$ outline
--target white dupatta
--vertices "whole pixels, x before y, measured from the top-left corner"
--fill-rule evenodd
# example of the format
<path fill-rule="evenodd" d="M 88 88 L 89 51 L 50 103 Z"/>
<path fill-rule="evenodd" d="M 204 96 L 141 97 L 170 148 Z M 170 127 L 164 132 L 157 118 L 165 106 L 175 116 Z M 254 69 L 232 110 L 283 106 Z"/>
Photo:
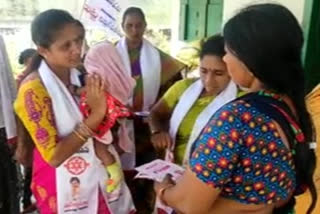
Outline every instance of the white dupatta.
<path fill-rule="evenodd" d="M 201 132 L 215 112 L 221 108 L 222 106 L 236 98 L 238 90 L 236 85 L 231 80 L 228 85 L 198 116 L 192 130 L 186 149 L 182 165 L 185 167 L 188 165 L 189 155 L 190 157 L 190 151 L 195 140 L 197 139 Z M 186 115 L 200 96 L 204 88 L 201 80 L 198 80 L 190 86 L 187 89 L 182 95 L 179 101 L 172 114 L 170 121 L 170 128 L 169 133 L 173 143 L 172 143 L 171 147 L 167 149 L 165 158 L 167 161 L 174 162 L 174 157 L 173 153 L 175 146 L 175 139 L 180 125 Z M 173 210 L 172 208 L 164 205 L 157 199 L 156 202 L 157 212 L 160 208 L 162 211 L 161 213 L 171 214 Z"/>
<path fill-rule="evenodd" d="M 183 162 L 183 166 L 187 165 L 190 153 L 190 151 L 194 141 L 197 139 L 203 129 L 215 112 L 227 103 L 233 100 L 237 97 L 237 92 L 238 92 L 236 84 L 234 82 L 230 81 L 226 88 L 214 98 L 211 102 L 198 116 L 194 125 L 190 136 L 187 145 Z M 180 125 L 184 118 L 201 94 L 203 90 L 203 85 L 200 79 L 191 85 L 182 95 L 177 105 L 174 110 L 170 120 L 170 128 L 169 133 L 173 142 L 173 143 L 166 156 L 167 160 L 173 161 L 173 151 L 175 147 L 175 141 L 178 129 L 179 129 Z"/>
<path fill-rule="evenodd" d="M 1 35 L 0 36 L 0 112 L 0 116 L 3 120 L 4 125 L 7 137 L 7 139 L 11 139 L 17 136 L 16 124 L 13 107 L 13 103 L 15 99 L 16 95 L 16 89 L 14 80 L 9 61 L 8 56 L 6 52 L 4 41 Z"/>
<path fill-rule="evenodd" d="M 158 50 L 149 42 L 143 38 L 143 40 L 140 57 L 141 72 L 143 84 L 143 111 L 149 111 L 151 106 L 155 103 L 160 89 L 161 75 L 161 63 L 160 54 Z M 123 37 L 119 41 L 116 46 L 117 49 L 121 57 L 127 71 L 130 76 L 132 76 L 131 66 L 126 39 L 127 38 Z"/>
<path fill-rule="evenodd" d="M 124 182 L 120 187 L 116 193 L 116 197 L 108 195 L 105 190 L 106 181 L 108 176 L 101 162 L 96 156 L 94 149 L 92 137 L 82 147 L 79 151 L 70 157 L 56 169 L 56 179 L 57 197 L 58 213 L 62 214 L 66 213 L 87 214 L 97 213 L 98 207 L 98 199 L 99 191 L 101 192 L 111 212 L 115 214 L 127 214 L 130 210 L 134 209 L 130 194 L 127 187 Z M 75 126 L 84 119 L 75 100 L 62 82 L 51 70 L 44 60 L 42 61 L 38 70 L 42 81 L 51 98 L 54 115 L 59 137 L 63 137 L 68 135 L 74 130 Z M 80 189 L 79 194 L 76 199 L 71 196 L 71 187 L 70 180 L 75 177 L 80 180 Z M 76 69 L 71 69 L 70 74 L 71 83 L 80 87 L 80 82 L 78 77 L 79 73 Z M 110 151 L 117 157 L 115 150 L 111 147 Z"/>

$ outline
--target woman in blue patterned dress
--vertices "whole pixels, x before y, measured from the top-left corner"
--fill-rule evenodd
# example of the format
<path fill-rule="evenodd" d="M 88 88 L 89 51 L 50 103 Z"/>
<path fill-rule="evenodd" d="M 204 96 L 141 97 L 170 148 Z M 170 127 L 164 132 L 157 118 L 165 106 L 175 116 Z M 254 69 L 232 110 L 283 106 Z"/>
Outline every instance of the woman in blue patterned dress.
<path fill-rule="evenodd" d="M 313 200 L 307 213 L 312 213 L 317 196 L 312 178 L 315 165 L 315 155 L 309 144 L 312 139 L 312 128 L 309 115 L 306 109 L 304 98 L 304 74 L 301 61 L 301 51 L 303 44 L 303 34 L 296 19 L 289 10 L 282 6 L 274 4 L 261 4 L 247 7 L 227 22 L 224 28 L 226 54 L 224 58 L 233 81 L 242 87 L 248 89 L 248 94 L 222 107 L 211 119 L 194 145 L 189 161 L 189 166 L 182 177 L 175 183 L 169 177 L 160 183 L 155 183 L 154 188 L 162 203 L 171 207 L 178 213 L 208 213 L 221 214 L 230 213 L 234 214 L 247 213 L 264 214 L 293 212 L 293 208 L 295 203 L 294 196 L 309 189 Z"/>

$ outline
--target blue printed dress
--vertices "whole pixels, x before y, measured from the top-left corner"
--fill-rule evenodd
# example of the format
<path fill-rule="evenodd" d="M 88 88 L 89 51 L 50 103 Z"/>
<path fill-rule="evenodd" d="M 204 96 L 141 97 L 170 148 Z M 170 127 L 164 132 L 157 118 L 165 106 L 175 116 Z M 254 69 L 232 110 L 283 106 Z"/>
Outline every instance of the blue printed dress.
<path fill-rule="evenodd" d="M 240 99 L 227 104 L 223 107 L 212 117 L 199 138 L 194 144 L 189 164 L 191 169 L 196 175 L 201 180 L 210 186 L 221 189 L 220 196 L 234 200 L 247 204 L 269 204 L 288 199 L 296 187 L 296 175 L 292 151 L 286 147 L 279 134 L 276 128 L 276 123 L 268 116 L 264 114 L 254 107 Z"/>

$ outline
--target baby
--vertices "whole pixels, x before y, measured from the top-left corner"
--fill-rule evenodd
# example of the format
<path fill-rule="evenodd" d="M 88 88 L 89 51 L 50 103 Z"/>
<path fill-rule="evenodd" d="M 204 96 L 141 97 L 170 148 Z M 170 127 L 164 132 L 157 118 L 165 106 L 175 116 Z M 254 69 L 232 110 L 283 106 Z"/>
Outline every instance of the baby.
<path fill-rule="evenodd" d="M 135 86 L 135 80 L 128 73 L 116 49 L 113 44 L 106 42 L 101 42 L 90 48 L 85 57 L 84 64 L 86 71 L 90 74 L 97 74 L 101 76 L 104 81 L 106 94 L 105 97 L 107 104 L 107 111 L 106 116 L 95 134 L 95 146 L 97 155 L 106 167 L 106 169 L 109 174 L 111 179 L 108 180 L 107 187 L 107 192 L 114 191 L 122 179 L 122 170 L 115 160 L 116 158 L 108 151 L 108 146 L 100 142 L 110 143 L 110 134 L 109 130 L 117 124 L 119 127 L 118 132 L 116 135 L 119 148 L 125 152 L 130 153 L 134 152 L 134 143 L 130 137 L 124 120 L 117 120 L 131 115 L 129 110 L 125 106 L 129 101 Z M 90 114 L 90 110 L 85 102 L 85 90 L 81 95 L 81 101 L 80 108 L 85 117 Z M 85 77 L 84 80 L 82 85 L 85 85 Z M 109 140 L 104 140 L 108 137 L 109 135 Z"/>
<path fill-rule="evenodd" d="M 117 162 L 115 158 L 108 148 L 112 142 L 112 138 L 111 129 L 116 127 L 117 123 L 117 119 L 124 118 L 131 116 L 131 112 L 122 103 L 112 96 L 107 92 L 105 92 L 105 98 L 107 105 L 107 109 L 106 114 L 103 120 L 93 134 L 94 140 L 95 151 L 97 156 L 103 164 L 110 178 L 106 182 L 106 190 L 109 194 L 116 189 L 120 183 L 122 179 L 122 170 L 120 166 Z M 82 87 L 75 90 L 74 91 L 76 95 L 80 96 L 80 111 L 86 119 L 90 114 L 90 109 L 86 102 L 86 88 Z M 86 82 L 86 80 L 83 81 Z"/>

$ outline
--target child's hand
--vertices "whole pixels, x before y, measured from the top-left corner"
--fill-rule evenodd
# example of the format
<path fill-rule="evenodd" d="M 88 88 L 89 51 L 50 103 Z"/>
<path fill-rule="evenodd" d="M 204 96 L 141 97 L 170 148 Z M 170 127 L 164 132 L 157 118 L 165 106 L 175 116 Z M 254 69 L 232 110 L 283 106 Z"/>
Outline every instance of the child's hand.
<path fill-rule="evenodd" d="M 91 110 L 91 113 L 100 113 L 105 116 L 106 108 L 106 103 L 104 97 L 105 92 L 104 91 L 104 82 L 100 76 L 96 74 L 89 76 L 86 82 L 86 86 L 85 90 L 86 90 L 87 97 L 86 101 Z"/>
<path fill-rule="evenodd" d="M 109 175 L 109 178 L 106 183 L 106 191 L 109 193 L 113 192 L 116 188 L 117 189 L 121 182 L 123 178 L 123 175 L 122 170 L 120 166 L 117 162 L 114 163 L 108 166 L 106 166 L 106 169 Z"/>

